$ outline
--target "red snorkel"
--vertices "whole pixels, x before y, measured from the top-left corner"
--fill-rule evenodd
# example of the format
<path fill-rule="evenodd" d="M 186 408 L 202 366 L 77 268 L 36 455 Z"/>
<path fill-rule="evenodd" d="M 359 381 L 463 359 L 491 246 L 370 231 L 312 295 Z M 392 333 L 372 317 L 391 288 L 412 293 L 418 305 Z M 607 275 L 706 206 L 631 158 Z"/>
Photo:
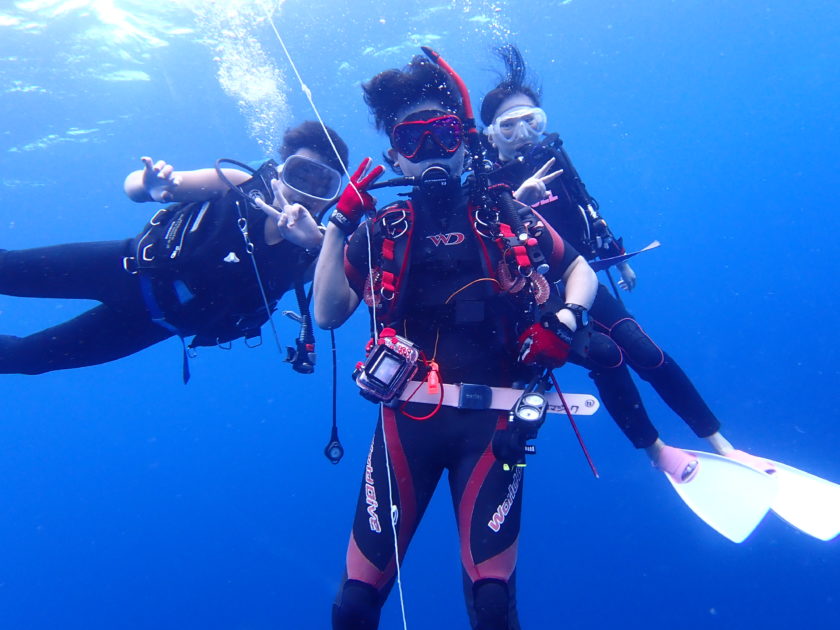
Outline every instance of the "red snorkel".
<path fill-rule="evenodd" d="M 465 83 L 450 65 L 434 50 L 426 46 L 421 46 L 421 50 L 435 63 L 448 74 L 455 84 L 460 94 L 466 117 L 462 122 L 465 128 L 468 148 L 473 161 L 473 169 L 476 177 L 484 175 L 487 169 L 484 159 L 479 133 L 477 129 L 470 96 Z"/>
<path fill-rule="evenodd" d="M 467 145 L 472 161 L 472 168 L 476 181 L 474 202 L 489 207 L 490 201 L 488 190 L 488 181 L 487 174 L 490 168 L 485 160 L 479 133 L 477 129 L 470 97 L 465 83 L 449 64 L 435 50 L 422 45 L 421 50 L 435 63 L 448 74 L 455 84 L 460 94 L 466 117 L 462 122 L 466 130 Z M 527 233 L 515 207 L 512 195 L 508 193 L 498 197 L 498 201 L 504 211 L 507 220 L 520 241 L 527 239 Z M 564 400 L 563 405 L 585 456 L 595 477 L 599 476 L 597 471 L 574 421 Z M 553 373 L 549 371 L 550 378 L 562 401 L 562 394 Z"/>
<path fill-rule="evenodd" d="M 466 117 L 462 122 L 466 130 L 466 145 L 472 161 L 472 169 L 475 180 L 475 184 L 473 188 L 473 201 L 478 207 L 489 208 L 494 205 L 490 200 L 488 174 L 490 168 L 484 157 L 484 152 L 476 124 L 469 92 L 463 80 L 445 60 L 435 51 L 428 47 L 422 46 L 422 51 L 448 75 L 455 84 L 460 94 Z M 528 234 L 516 209 L 512 194 L 496 194 L 496 201 L 500 207 L 505 221 L 511 228 L 520 245 L 524 245 L 528 238 Z M 547 270 L 547 266 L 540 270 L 542 274 Z M 540 253 L 539 256 L 544 263 L 544 258 Z"/>

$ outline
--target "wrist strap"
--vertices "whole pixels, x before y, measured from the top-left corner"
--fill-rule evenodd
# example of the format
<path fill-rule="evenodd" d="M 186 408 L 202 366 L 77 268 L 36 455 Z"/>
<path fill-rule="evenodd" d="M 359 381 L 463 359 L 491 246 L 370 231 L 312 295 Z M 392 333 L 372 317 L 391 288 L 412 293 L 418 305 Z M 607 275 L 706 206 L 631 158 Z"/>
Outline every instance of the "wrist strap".
<path fill-rule="evenodd" d="M 541 317 L 540 324 L 545 328 L 549 330 L 566 343 L 571 344 L 571 341 L 574 334 L 569 327 L 561 322 L 555 313 L 547 313 Z"/>
<path fill-rule="evenodd" d="M 336 226 L 348 237 L 355 231 L 355 227 L 352 221 L 339 211 L 335 211 L 331 216 L 329 222 Z"/>
<path fill-rule="evenodd" d="M 577 329 L 581 330 L 589 325 L 589 318 L 588 309 L 580 305 L 572 303 L 566 303 L 563 308 L 570 311 L 574 316 L 576 321 Z"/>

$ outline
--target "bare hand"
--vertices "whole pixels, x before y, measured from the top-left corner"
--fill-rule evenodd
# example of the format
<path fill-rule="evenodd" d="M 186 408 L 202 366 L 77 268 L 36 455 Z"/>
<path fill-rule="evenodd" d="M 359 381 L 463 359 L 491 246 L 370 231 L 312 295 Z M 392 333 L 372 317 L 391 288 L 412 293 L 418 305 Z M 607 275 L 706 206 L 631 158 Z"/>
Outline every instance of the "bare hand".
<path fill-rule="evenodd" d="M 275 197 L 274 206 L 269 205 L 259 198 L 255 200 L 256 205 L 271 219 L 275 222 L 280 237 L 294 244 L 307 249 L 319 248 L 323 239 L 323 235 L 311 213 L 302 205 L 298 203 L 291 204 L 283 194 L 278 180 L 273 180 L 272 185 Z"/>
<path fill-rule="evenodd" d="M 517 200 L 530 205 L 534 204 L 547 197 L 547 185 L 561 174 L 564 173 L 562 169 L 546 174 L 555 162 L 555 158 L 551 158 L 537 171 L 530 177 L 523 182 L 513 195 Z"/>
<path fill-rule="evenodd" d="M 633 290 L 637 283 L 637 275 L 627 262 L 619 264 L 616 266 L 622 278 L 618 282 L 618 286 L 622 289 L 629 292 Z"/>
<path fill-rule="evenodd" d="M 144 190 L 152 200 L 159 202 L 167 202 L 172 201 L 172 193 L 181 184 L 181 178 L 175 174 L 173 167 L 162 160 L 154 162 L 151 157 L 147 156 L 140 158 L 144 165 L 144 170 L 142 176 L 142 185 Z"/>

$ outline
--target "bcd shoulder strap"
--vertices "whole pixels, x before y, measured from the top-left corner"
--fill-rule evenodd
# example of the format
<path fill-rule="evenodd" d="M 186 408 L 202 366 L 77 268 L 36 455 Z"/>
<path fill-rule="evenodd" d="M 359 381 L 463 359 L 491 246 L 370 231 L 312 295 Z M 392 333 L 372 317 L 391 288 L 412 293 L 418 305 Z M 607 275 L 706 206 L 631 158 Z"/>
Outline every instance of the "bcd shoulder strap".
<path fill-rule="evenodd" d="M 412 202 L 408 201 L 403 204 L 395 204 L 384 209 L 378 216 L 376 220 L 382 235 L 382 242 L 379 262 L 381 274 L 380 286 L 378 290 L 381 300 L 373 300 L 382 309 L 380 316 L 387 322 L 395 321 L 400 304 L 399 297 L 406 282 L 408 274 L 411 248 L 415 224 L 415 210 Z"/>

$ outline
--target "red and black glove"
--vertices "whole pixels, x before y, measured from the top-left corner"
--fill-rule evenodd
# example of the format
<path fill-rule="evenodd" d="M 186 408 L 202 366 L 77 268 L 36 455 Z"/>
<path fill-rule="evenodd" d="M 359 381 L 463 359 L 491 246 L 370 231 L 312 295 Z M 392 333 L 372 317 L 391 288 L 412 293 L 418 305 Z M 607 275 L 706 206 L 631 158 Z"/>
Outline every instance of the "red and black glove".
<path fill-rule="evenodd" d="M 570 350 L 573 333 L 568 327 L 558 321 L 555 315 L 550 315 L 541 322 L 533 324 L 526 329 L 519 338 L 519 361 L 526 365 L 535 365 L 545 368 L 552 369 L 560 367 L 566 363 Z M 553 318 L 553 323 L 548 318 Z"/>
<path fill-rule="evenodd" d="M 369 173 L 365 174 L 373 160 L 369 157 L 364 159 L 350 179 L 350 183 L 343 191 L 336 205 L 336 209 L 329 221 L 336 225 L 348 236 L 355 230 L 364 214 L 375 210 L 375 201 L 371 195 L 366 192 L 367 187 L 374 183 L 384 172 L 385 168 L 381 165 L 375 167 Z"/>

